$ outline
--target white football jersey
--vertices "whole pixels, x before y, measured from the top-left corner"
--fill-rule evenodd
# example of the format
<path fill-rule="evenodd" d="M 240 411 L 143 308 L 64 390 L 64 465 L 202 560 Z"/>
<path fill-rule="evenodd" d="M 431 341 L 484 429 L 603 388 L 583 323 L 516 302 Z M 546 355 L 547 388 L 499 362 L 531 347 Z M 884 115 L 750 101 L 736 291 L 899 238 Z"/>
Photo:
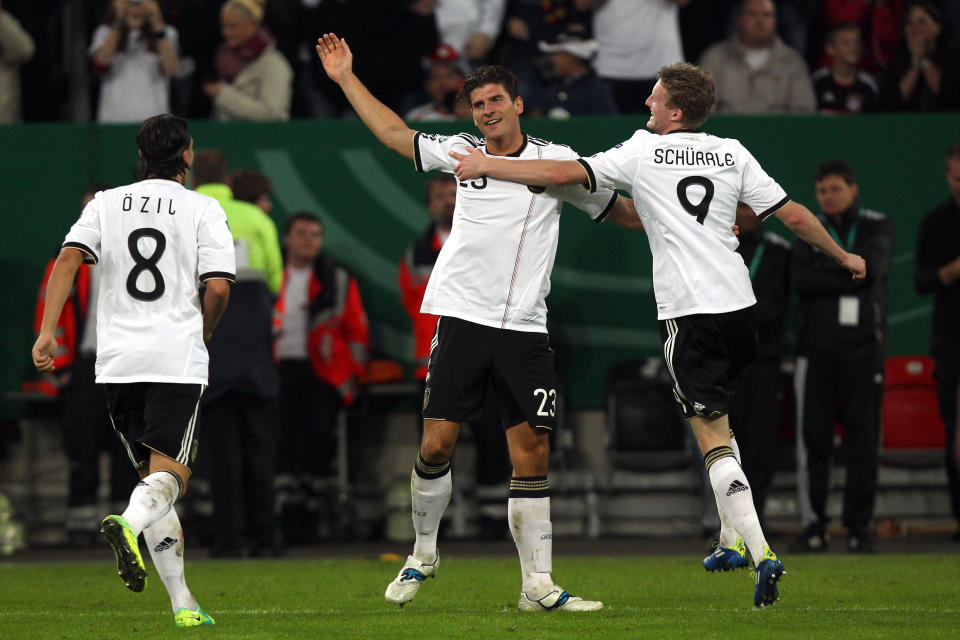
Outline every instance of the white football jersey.
<path fill-rule="evenodd" d="M 588 213 L 597 222 L 601 222 L 616 200 L 616 193 L 610 190 L 590 194 L 580 186 L 543 188 L 485 177 L 459 183 L 451 234 L 441 250 L 425 291 L 421 312 L 442 316 L 451 316 L 490 327 L 546 333 L 546 298 L 550 290 L 550 277 L 557 248 L 562 201 L 567 201 Z M 451 150 L 466 154 L 466 146 L 475 147 L 486 153 L 485 140 L 463 133 L 451 137 L 416 133 L 414 141 L 415 164 L 418 171 L 437 169 L 450 173 L 458 161 L 448 156 Z M 509 157 L 520 159 L 543 159 L 571 160 L 579 157 L 571 148 L 524 135 L 523 146 Z"/>
<path fill-rule="evenodd" d="M 102 383 L 161 382 L 207 384 L 208 354 L 202 338 L 202 320 L 198 284 L 212 278 L 236 279 L 233 241 L 223 209 L 215 199 L 191 191 L 172 180 L 150 179 L 96 194 L 67 235 L 63 246 L 83 250 L 86 262 L 98 265 L 101 273 L 97 312 L 97 341 L 96 382 Z"/>
<path fill-rule="evenodd" d="M 580 161 L 587 171 L 590 189 L 616 188 L 630 191 L 644 225 L 653 257 L 653 280 L 659 320 L 663 320 L 687 315 L 724 313 L 748 307 L 756 303 L 747 269 L 737 250 L 738 242 L 733 231 L 738 201 L 746 203 L 763 219 L 774 213 L 789 201 L 785 191 L 767 175 L 746 148 L 737 140 L 720 138 L 698 131 L 679 131 L 660 136 L 640 129 L 627 141 L 611 149 Z"/>

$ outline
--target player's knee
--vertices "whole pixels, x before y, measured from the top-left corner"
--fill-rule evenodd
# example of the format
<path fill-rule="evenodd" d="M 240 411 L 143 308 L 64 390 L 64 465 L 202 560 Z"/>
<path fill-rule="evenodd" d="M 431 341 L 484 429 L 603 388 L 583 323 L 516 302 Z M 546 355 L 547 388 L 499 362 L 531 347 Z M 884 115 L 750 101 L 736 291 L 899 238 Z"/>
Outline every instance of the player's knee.
<path fill-rule="evenodd" d="M 452 457 L 453 449 L 453 442 L 449 443 L 438 439 L 425 439 L 421 446 L 420 455 L 424 462 L 434 465 L 443 463 L 447 461 Z"/>

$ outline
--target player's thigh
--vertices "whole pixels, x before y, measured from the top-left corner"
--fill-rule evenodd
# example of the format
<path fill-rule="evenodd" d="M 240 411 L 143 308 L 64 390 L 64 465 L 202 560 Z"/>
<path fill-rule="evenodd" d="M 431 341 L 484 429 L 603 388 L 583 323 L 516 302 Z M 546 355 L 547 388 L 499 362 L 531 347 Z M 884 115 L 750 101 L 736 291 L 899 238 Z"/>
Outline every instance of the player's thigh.
<path fill-rule="evenodd" d="M 145 408 L 144 413 L 146 425 L 145 431 L 139 441 L 152 451 L 166 457 L 185 468 L 189 467 L 196 454 L 196 430 L 198 421 L 200 399 L 205 386 L 198 384 L 160 383 L 149 383 L 145 395 Z M 151 470 L 154 464 L 151 460 Z"/>
<path fill-rule="evenodd" d="M 147 383 L 128 383 L 124 384 L 108 383 L 103 386 L 109 417 L 116 435 L 120 440 L 124 450 L 131 463 L 136 470 L 146 469 L 149 458 L 149 451 L 138 443 L 146 428 L 144 413 L 144 395 Z"/>
<path fill-rule="evenodd" d="M 756 356 L 756 336 L 745 309 L 727 314 L 699 314 L 660 321 L 665 359 L 674 382 L 674 394 L 686 419 L 698 416 L 711 420 L 728 414 L 737 391 L 741 386 L 749 365 Z"/>
<path fill-rule="evenodd" d="M 430 355 L 423 399 L 423 416 L 425 426 L 429 420 L 448 421 L 458 423 L 475 421 L 480 415 L 492 360 L 491 351 L 494 338 L 498 330 L 451 317 L 441 317 L 438 321 Z"/>
<path fill-rule="evenodd" d="M 543 333 L 504 331 L 499 338 L 495 351 L 493 368 L 491 378 L 505 428 L 509 429 L 523 422 L 537 429 L 551 431 L 555 425 L 557 406 L 557 383 L 554 354 L 551 348 L 548 335 Z"/>

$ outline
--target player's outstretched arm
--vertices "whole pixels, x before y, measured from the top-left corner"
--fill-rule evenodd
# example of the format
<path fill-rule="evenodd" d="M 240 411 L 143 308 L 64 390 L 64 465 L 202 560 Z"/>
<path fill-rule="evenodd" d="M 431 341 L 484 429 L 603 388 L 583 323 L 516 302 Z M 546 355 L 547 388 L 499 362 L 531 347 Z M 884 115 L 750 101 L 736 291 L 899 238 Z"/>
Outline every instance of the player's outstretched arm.
<path fill-rule="evenodd" d="M 414 156 L 413 140 L 416 132 L 408 128 L 401 118 L 388 107 L 375 98 L 352 71 L 353 56 L 346 41 L 339 39 L 334 33 L 328 33 L 319 38 L 316 49 L 328 76 L 337 83 L 360 118 L 376 137 L 387 147 L 412 160 Z"/>
<path fill-rule="evenodd" d="M 864 279 L 866 274 L 866 267 L 864 259 L 858 255 L 846 252 L 843 248 L 838 245 L 816 217 L 805 206 L 790 200 L 786 205 L 780 208 L 775 214 L 787 227 L 803 240 L 832 258 L 842 267 L 850 271 L 854 279 Z"/>
<path fill-rule="evenodd" d="M 586 169 L 576 161 L 544 160 L 510 160 L 487 156 L 478 149 L 467 146 L 467 155 L 452 151 L 448 155 L 460 161 L 453 169 L 459 180 L 472 180 L 485 175 L 490 177 L 524 184 L 541 186 L 554 185 L 587 184 L 588 178 Z"/>
<path fill-rule="evenodd" d="M 32 350 L 32 358 L 35 366 L 39 371 L 48 372 L 54 370 L 54 357 L 57 347 L 55 336 L 56 327 L 66 300 L 72 288 L 77 271 L 84 260 L 84 254 L 78 249 L 68 247 L 61 250 L 56 260 L 46 287 L 44 302 L 44 310 L 39 335 Z"/>
<path fill-rule="evenodd" d="M 203 303 L 203 341 L 208 343 L 228 304 L 230 291 L 230 282 L 224 279 L 212 278 L 204 282 L 206 288 Z"/>

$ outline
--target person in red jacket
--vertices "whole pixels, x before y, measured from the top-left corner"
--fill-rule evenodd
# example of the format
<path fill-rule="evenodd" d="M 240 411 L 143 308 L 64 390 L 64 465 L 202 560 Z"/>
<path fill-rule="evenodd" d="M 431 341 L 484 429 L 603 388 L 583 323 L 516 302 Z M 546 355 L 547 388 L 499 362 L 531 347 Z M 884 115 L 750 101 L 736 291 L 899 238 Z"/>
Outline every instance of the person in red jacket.
<path fill-rule="evenodd" d="M 331 483 L 337 413 L 356 399 L 356 379 L 366 371 L 369 358 L 369 332 L 367 319 L 356 280 L 344 269 L 322 254 L 323 224 L 315 214 L 298 211 L 287 218 L 284 228 L 285 266 L 282 286 L 274 309 L 275 353 L 279 366 L 281 393 L 279 456 L 275 484 L 284 538 L 291 543 L 308 543 L 316 540 L 320 512 Z"/>

